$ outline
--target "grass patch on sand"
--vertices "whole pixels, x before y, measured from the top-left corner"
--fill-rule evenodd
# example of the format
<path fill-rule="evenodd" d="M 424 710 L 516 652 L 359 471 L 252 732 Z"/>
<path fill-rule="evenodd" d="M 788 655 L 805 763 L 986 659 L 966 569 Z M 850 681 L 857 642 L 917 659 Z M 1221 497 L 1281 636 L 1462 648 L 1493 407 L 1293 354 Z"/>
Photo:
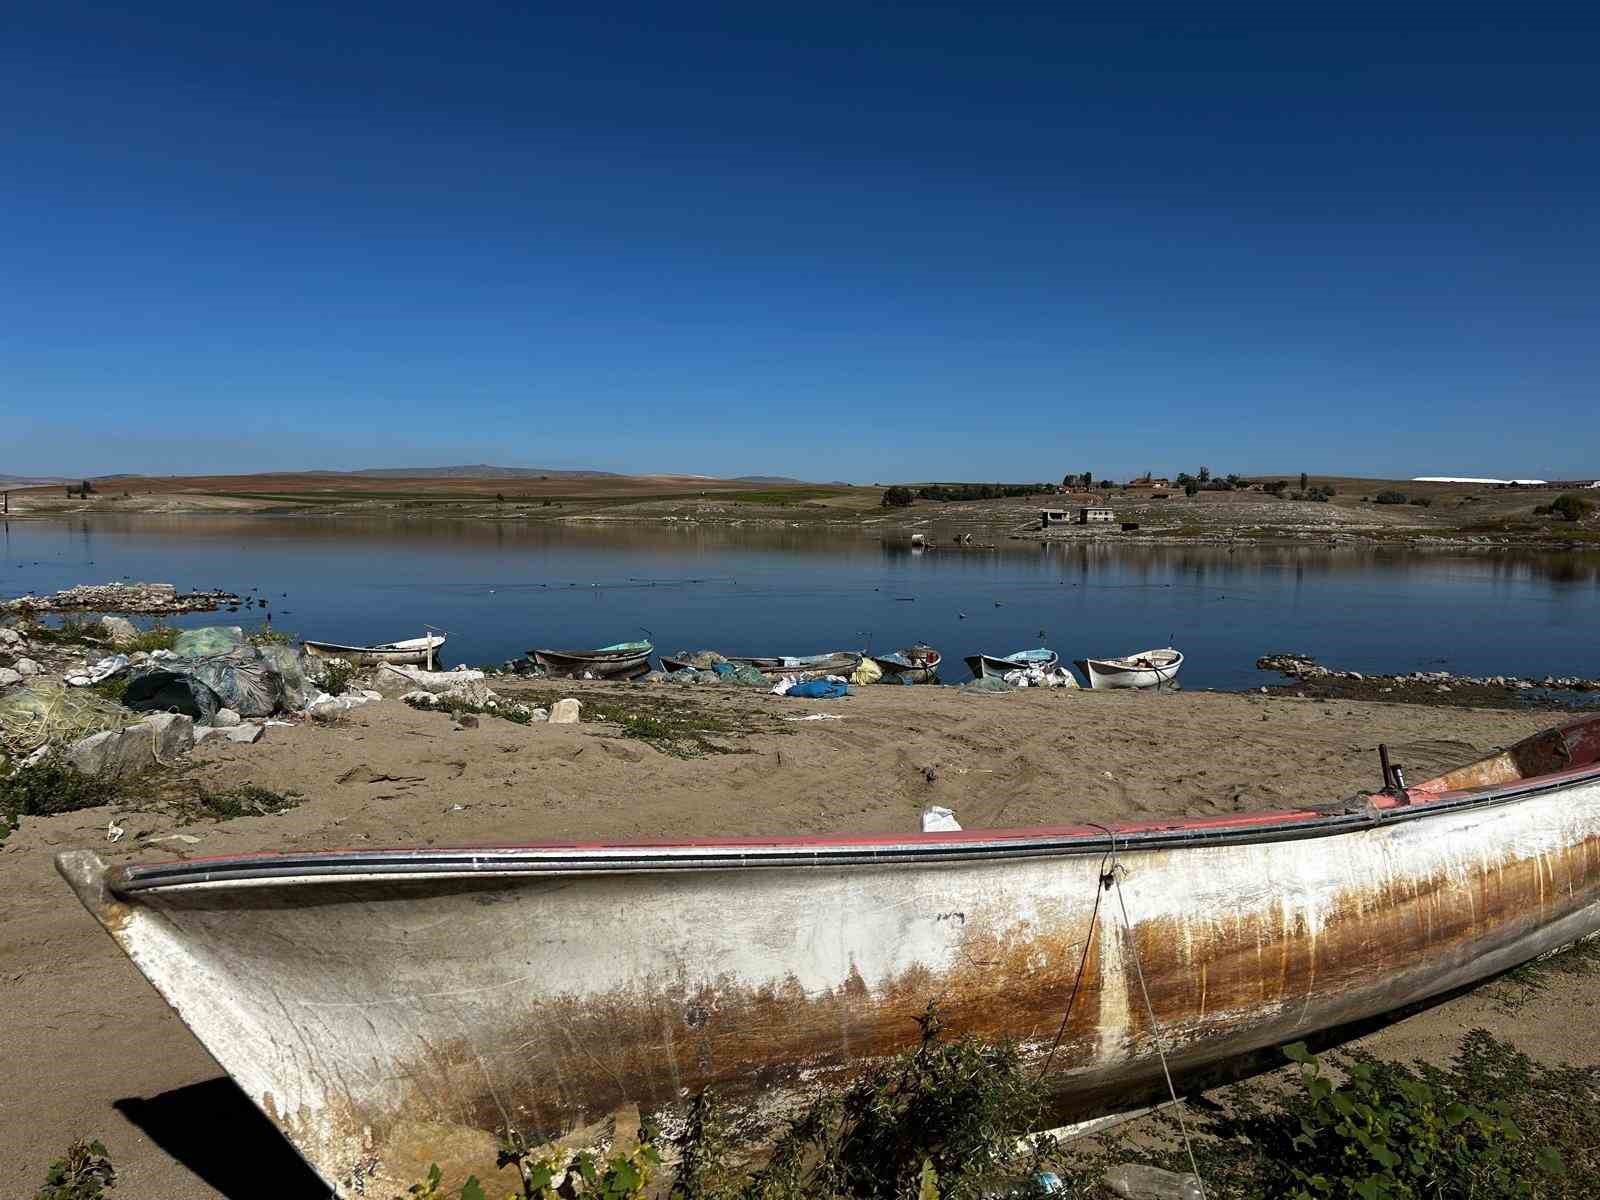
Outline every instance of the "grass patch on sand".
<path fill-rule="evenodd" d="M 0 843 L 17 828 L 23 816 L 47 816 L 117 803 L 124 798 L 122 783 L 83 775 L 58 758 L 50 757 L 34 765 L 23 767 L 0 779 Z"/>
<path fill-rule="evenodd" d="M 203 787 L 196 787 L 195 802 L 204 814 L 220 821 L 246 816 L 273 815 L 297 807 L 305 798 L 298 793 L 285 794 L 254 785 L 243 785 L 219 791 L 212 791 Z"/>
<path fill-rule="evenodd" d="M 664 753 L 687 759 L 710 755 L 748 753 L 745 749 L 726 744 L 726 740 L 758 732 L 785 733 L 793 732 L 767 714 L 754 711 L 718 711 L 676 695 L 663 695 L 642 685 L 628 690 L 605 693 L 589 690 L 561 693 L 542 689 L 515 692 L 517 700 L 549 709 L 565 695 L 581 699 L 581 723 L 615 725 L 620 737 L 645 741 Z"/>

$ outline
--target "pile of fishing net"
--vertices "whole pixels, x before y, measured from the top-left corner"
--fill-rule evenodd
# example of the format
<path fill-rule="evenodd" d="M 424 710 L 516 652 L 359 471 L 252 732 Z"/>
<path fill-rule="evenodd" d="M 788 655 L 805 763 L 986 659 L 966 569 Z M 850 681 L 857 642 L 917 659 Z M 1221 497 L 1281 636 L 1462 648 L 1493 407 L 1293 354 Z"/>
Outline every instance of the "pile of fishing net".
<path fill-rule="evenodd" d="M 13 760 L 19 760 L 46 744 L 68 744 L 102 731 L 121 728 L 137 720 L 137 716 L 115 702 L 86 690 L 68 688 L 58 680 L 35 680 L 20 688 L 13 689 L 0 696 L 0 746 Z"/>

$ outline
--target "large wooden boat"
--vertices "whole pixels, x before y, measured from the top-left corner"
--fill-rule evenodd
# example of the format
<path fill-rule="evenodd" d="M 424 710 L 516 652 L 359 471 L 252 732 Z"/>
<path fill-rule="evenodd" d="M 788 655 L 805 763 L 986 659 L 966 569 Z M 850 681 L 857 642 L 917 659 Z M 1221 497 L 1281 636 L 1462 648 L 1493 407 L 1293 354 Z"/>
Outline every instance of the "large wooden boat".
<path fill-rule="evenodd" d="M 647 641 L 621 643 L 592 650 L 568 649 L 533 649 L 526 653 L 549 676 L 569 678 L 631 679 L 649 672 L 649 658 L 655 647 Z"/>
<path fill-rule="evenodd" d="M 525 1132 L 583 1128 L 628 1105 L 663 1113 L 706 1085 L 772 1119 L 915 1040 L 914 1017 L 936 1000 L 953 1030 L 1017 1039 L 1048 1077 L 1064 1117 L 1098 1115 L 1147 1096 L 1160 1075 L 1158 1045 L 1178 1073 L 1410 1004 L 1472 982 L 1600 930 L 1600 717 L 1587 717 L 1419 785 L 1298 810 L 1095 826 L 864 836 L 270 854 L 108 867 L 92 850 L 62 853 L 57 864 L 80 898 L 225 1069 L 340 1196 L 407 1183 L 406 1171 L 449 1146 L 486 1179 L 494 1173 L 493 1131 L 511 1122 Z"/>
<path fill-rule="evenodd" d="M 432 634 L 416 638 L 371 645 L 350 645 L 309 640 L 303 642 L 304 649 L 311 656 L 321 658 L 341 658 L 355 665 L 391 664 L 396 665 L 431 665 L 446 640 L 445 634 Z"/>

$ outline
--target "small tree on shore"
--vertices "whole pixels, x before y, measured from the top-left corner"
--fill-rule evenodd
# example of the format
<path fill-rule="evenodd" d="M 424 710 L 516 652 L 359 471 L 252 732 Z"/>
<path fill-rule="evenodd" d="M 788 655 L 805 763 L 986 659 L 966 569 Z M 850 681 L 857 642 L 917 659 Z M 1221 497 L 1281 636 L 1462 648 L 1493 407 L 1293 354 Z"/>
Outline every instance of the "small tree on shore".
<path fill-rule="evenodd" d="M 913 496 L 910 490 L 903 486 L 895 485 L 885 490 L 880 503 L 882 507 L 903 507 L 910 506 L 913 502 Z"/>

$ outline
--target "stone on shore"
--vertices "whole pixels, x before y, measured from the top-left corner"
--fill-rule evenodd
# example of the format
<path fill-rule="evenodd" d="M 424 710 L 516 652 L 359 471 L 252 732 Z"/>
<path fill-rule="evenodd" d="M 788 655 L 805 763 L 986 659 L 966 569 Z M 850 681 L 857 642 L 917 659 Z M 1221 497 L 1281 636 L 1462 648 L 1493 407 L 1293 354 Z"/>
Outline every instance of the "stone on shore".
<path fill-rule="evenodd" d="M 579 724 L 579 714 L 581 707 L 581 702 L 574 698 L 565 698 L 556 702 L 549 713 L 549 724 Z"/>
<path fill-rule="evenodd" d="M 436 671 L 432 672 L 420 668 L 382 664 L 373 671 L 372 688 L 386 698 L 399 698 L 410 692 L 420 690 L 453 700 L 481 704 L 490 697 L 485 674 L 477 670 Z"/>
<path fill-rule="evenodd" d="M 230 708 L 219 708 L 213 716 L 210 723 L 213 727 L 225 728 L 238 726 L 241 722 L 240 714 Z"/>
<path fill-rule="evenodd" d="M 139 635 L 137 628 L 126 618 L 114 616 L 103 616 L 100 622 L 103 634 L 116 646 L 126 646 L 136 641 Z"/>
<path fill-rule="evenodd" d="M 43 668 L 32 659 L 24 657 L 15 660 L 12 667 L 18 674 L 24 677 L 28 677 L 40 674 Z"/>
<path fill-rule="evenodd" d="M 135 728 L 142 726 L 149 729 L 154 741 L 154 754 L 160 763 L 169 764 L 177 757 L 190 751 L 194 744 L 193 720 L 187 715 L 172 713 L 153 713 L 146 716 Z"/>
<path fill-rule="evenodd" d="M 179 714 L 152 714 L 143 721 L 120 730 L 105 731 L 80 740 L 72 745 L 66 753 L 67 763 L 82 774 L 109 779 L 120 779 L 146 771 L 159 763 L 168 764 L 191 749 L 194 743 L 193 723 L 189 717 Z"/>
<path fill-rule="evenodd" d="M 20 683 L 23 677 L 19 672 L 9 667 L 0 667 L 0 687 L 8 686 Z"/>

